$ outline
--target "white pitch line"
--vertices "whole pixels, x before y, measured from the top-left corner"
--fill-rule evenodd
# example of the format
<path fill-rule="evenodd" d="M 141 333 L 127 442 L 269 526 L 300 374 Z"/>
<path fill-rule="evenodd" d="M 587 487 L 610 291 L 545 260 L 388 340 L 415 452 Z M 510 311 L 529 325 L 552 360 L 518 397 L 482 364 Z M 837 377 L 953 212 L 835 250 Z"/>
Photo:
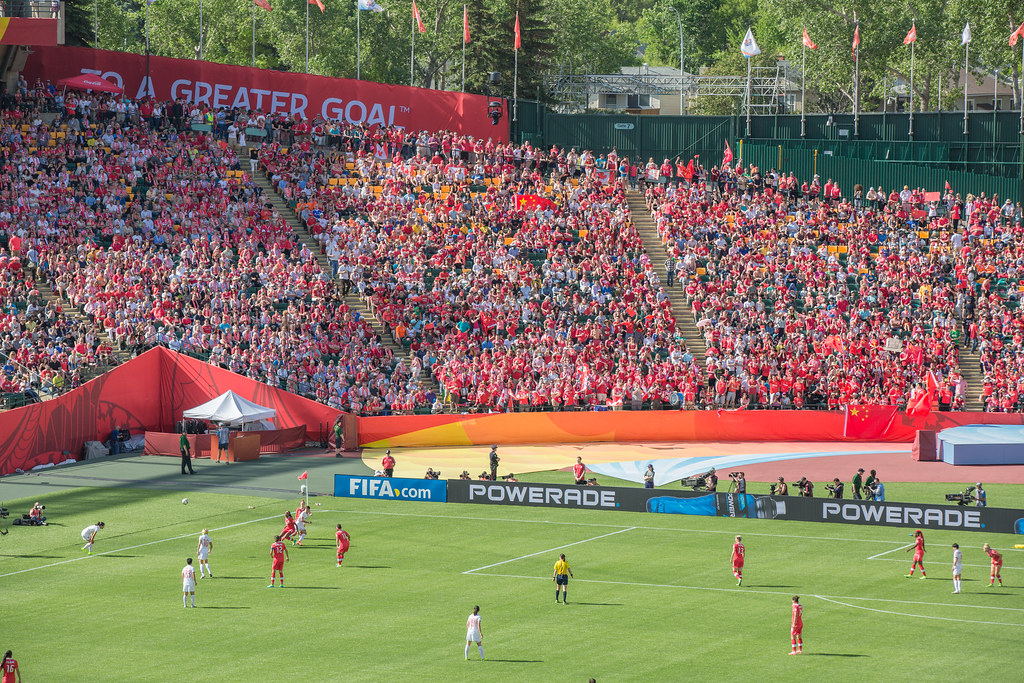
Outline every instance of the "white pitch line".
<path fill-rule="evenodd" d="M 745 593 L 792 596 L 793 592 L 787 592 L 741 588 L 727 588 L 703 586 L 693 586 L 677 584 L 662 584 L 586 579 L 577 579 L 573 582 L 578 582 L 643 587 L 667 588 L 717 592 Z M 1024 608 L 1019 608 L 979 605 L 975 605 L 913 601 L 867 597 L 833 596 L 824 596 L 817 595 L 813 597 L 828 598 L 840 600 L 854 600 L 940 607 L 970 608 L 1003 611 L 1024 612 Z M 547 581 L 547 577 L 486 573 L 476 573 L 474 576 L 522 579 L 542 580 Z M 1024 624 L 1002 624 L 1006 625 L 1017 625 L 1024 626 Z"/>
<path fill-rule="evenodd" d="M 3 574 L 0 574 L 0 578 L 4 578 L 15 575 L 84 560 L 90 559 L 90 557 L 116 553 L 148 546 L 195 536 L 195 532 L 181 535 L 140 544 L 114 550 L 111 550 L 73 558 L 43 565 L 20 570 Z M 280 517 L 280 514 L 268 517 L 242 522 L 211 529 L 214 531 L 219 531 L 249 524 L 268 520 Z"/>
<path fill-rule="evenodd" d="M 888 550 L 873 556 L 866 559 L 873 560 L 881 557 L 885 555 L 899 550 L 908 548 L 913 546 L 915 544 L 908 544 L 889 550 Z"/>
<path fill-rule="evenodd" d="M 1015 626 L 1024 627 L 1024 624 L 970 620 L 926 615 L 912 614 L 888 610 L 885 610 L 850 604 L 818 595 L 811 596 L 818 598 L 827 602 L 855 609 L 859 609 L 879 613 L 916 618 L 974 624 L 1006 626 Z"/>
<path fill-rule="evenodd" d="M 545 525 L 574 526 L 626 529 L 627 525 L 617 524 L 568 522 L 545 520 L 532 520 L 524 519 L 437 515 L 372 511 L 340 510 L 324 509 L 323 512 L 333 512 L 337 513 L 413 517 L 435 519 L 517 523 L 541 524 Z M 900 541 L 856 538 L 824 537 L 766 533 L 743 531 L 744 536 L 808 540 L 877 543 L 901 543 Z M 635 525 L 628 529 L 663 531 L 673 531 L 689 533 L 723 534 L 732 536 L 736 535 L 736 530 L 717 530 Z M 960 546 L 964 548 L 973 547 L 978 549 L 982 546 Z"/>
<path fill-rule="evenodd" d="M 544 554 L 596 540 L 623 533 L 635 529 L 635 526 L 605 534 L 560 546 L 525 555 L 463 572 L 463 574 L 470 574 L 490 568 Z"/>
<path fill-rule="evenodd" d="M 984 568 L 988 569 L 992 566 L 989 564 L 973 564 L 963 563 L 962 566 L 971 567 Z M 879 561 L 904 562 L 909 558 L 879 558 Z M 937 564 L 941 564 L 948 569 L 950 565 L 949 561 L 940 563 L 938 561 L 930 561 L 930 566 L 936 566 Z M 1024 567 L 1019 567 L 1005 566 L 1001 567 L 1004 569 L 1019 570 L 1024 569 Z"/>

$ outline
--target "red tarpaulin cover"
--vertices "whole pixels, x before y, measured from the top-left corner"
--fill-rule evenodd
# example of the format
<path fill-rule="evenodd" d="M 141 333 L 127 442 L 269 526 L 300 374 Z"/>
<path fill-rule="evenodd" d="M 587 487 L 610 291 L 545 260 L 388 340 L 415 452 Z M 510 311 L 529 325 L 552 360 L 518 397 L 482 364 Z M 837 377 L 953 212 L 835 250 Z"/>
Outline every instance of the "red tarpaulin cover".
<path fill-rule="evenodd" d="M 85 90 L 90 90 L 120 94 L 123 92 L 123 88 L 100 77 L 90 74 L 82 74 L 62 79 L 57 82 L 58 86 L 74 89 Z"/>

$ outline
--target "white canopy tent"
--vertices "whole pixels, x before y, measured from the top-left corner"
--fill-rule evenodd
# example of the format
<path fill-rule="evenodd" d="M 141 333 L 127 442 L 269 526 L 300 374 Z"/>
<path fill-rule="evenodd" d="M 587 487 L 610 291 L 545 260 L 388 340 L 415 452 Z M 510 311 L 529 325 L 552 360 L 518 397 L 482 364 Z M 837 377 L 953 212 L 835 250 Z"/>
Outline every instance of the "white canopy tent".
<path fill-rule="evenodd" d="M 199 419 L 226 424 L 230 426 L 244 426 L 272 419 L 276 416 L 276 409 L 263 407 L 239 396 L 232 391 L 229 391 L 203 404 L 187 410 L 183 414 L 183 418 Z"/>

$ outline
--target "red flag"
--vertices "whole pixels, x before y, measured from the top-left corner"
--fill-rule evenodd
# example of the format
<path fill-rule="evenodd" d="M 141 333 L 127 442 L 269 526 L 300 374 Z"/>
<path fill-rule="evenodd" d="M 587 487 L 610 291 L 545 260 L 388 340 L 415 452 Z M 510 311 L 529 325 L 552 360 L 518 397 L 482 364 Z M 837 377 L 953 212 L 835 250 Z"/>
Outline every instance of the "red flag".
<path fill-rule="evenodd" d="M 812 50 L 817 49 L 818 46 L 811 40 L 807 31 L 805 27 L 803 30 L 803 45 Z"/>
<path fill-rule="evenodd" d="M 272 11 L 272 8 L 268 1 L 269 0 L 254 0 L 255 4 L 263 9 L 267 11 Z"/>
<path fill-rule="evenodd" d="M 731 149 L 727 140 L 726 139 L 725 144 L 723 159 L 723 166 L 731 163 L 733 159 L 733 153 Z"/>
<path fill-rule="evenodd" d="M 470 35 L 469 25 L 468 20 L 468 9 L 466 5 L 464 5 L 464 44 L 468 44 L 471 42 Z"/>
<path fill-rule="evenodd" d="M 896 416 L 897 410 L 895 406 L 876 406 L 854 405 L 847 406 L 844 424 L 844 437 L 859 439 L 879 439 L 883 438 L 890 424 Z"/>
<path fill-rule="evenodd" d="M 325 7 L 322 1 L 320 0 L 308 0 L 308 4 L 315 4 L 320 10 L 323 14 L 325 11 Z"/>
<path fill-rule="evenodd" d="M 948 180 L 946 180 L 945 183 L 945 190 L 948 191 L 952 190 L 952 188 Z"/>
<path fill-rule="evenodd" d="M 693 161 L 693 159 L 690 159 L 686 167 L 683 171 L 682 176 L 688 181 L 692 181 L 695 171 Z"/>
<path fill-rule="evenodd" d="M 412 9 L 413 15 L 416 21 L 419 33 L 425 33 L 426 31 L 425 27 L 421 18 L 421 16 L 417 6 L 415 0 L 413 0 Z"/>
<path fill-rule="evenodd" d="M 516 16 L 514 30 L 514 49 L 517 50 L 521 48 L 521 34 L 519 17 L 519 13 L 517 11 Z"/>
<path fill-rule="evenodd" d="M 855 32 L 852 45 L 853 55 L 856 62 L 857 54 L 860 43 L 859 28 L 859 23 L 855 28 Z"/>
<path fill-rule="evenodd" d="M 904 39 L 903 44 L 907 45 L 916 41 L 917 37 L 916 30 L 916 24 L 912 24 L 912 27 Z"/>
<path fill-rule="evenodd" d="M 304 471 L 301 475 L 298 476 L 298 480 L 304 480 L 308 479 L 308 471 Z"/>
<path fill-rule="evenodd" d="M 1009 43 L 1010 47 L 1015 46 L 1019 38 L 1024 37 L 1024 24 L 1023 22 L 1019 28 L 1009 36 Z"/>
<path fill-rule="evenodd" d="M 919 416 L 928 415 L 932 410 L 932 397 L 930 391 L 925 390 L 919 394 L 912 394 L 907 405 L 907 414 L 910 416 Z"/>

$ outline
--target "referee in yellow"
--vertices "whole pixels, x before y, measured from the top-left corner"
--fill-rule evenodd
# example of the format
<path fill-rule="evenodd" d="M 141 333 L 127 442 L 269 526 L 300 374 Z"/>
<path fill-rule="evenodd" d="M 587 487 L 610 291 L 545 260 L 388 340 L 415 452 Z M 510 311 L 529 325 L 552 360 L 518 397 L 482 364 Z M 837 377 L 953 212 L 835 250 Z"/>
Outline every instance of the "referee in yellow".
<path fill-rule="evenodd" d="M 562 590 L 562 598 L 563 604 L 567 604 L 567 587 L 569 578 L 573 576 L 572 571 L 563 553 L 559 558 L 554 565 L 554 571 L 552 580 L 556 583 L 556 603 L 559 602 L 559 586 Z"/>

